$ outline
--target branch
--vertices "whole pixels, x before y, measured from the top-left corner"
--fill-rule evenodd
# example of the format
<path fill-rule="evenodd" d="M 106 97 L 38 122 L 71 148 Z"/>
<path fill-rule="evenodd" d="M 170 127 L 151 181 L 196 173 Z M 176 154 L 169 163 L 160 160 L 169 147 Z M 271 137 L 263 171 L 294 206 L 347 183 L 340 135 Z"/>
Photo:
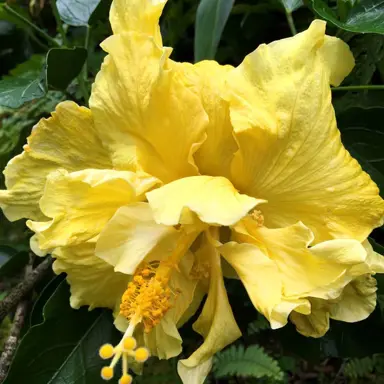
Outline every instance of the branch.
<path fill-rule="evenodd" d="M 52 262 L 52 259 L 48 257 L 35 269 L 26 276 L 25 279 L 14 288 L 12 290 L 0 303 L 0 324 L 6 316 L 23 298 L 27 294 L 31 291 L 34 286 L 44 275 L 50 267 Z"/>
<path fill-rule="evenodd" d="M 27 312 L 28 305 L 28 301 L 23 301 L 18 304 L 15 314 L 13 322 L 10 333 L 3 347 L 3 351 L 0 358 L 0 384 L 4 381 L 6 377 L 15 352 L 17 348 L 21 330 L 24 324 Z"/>

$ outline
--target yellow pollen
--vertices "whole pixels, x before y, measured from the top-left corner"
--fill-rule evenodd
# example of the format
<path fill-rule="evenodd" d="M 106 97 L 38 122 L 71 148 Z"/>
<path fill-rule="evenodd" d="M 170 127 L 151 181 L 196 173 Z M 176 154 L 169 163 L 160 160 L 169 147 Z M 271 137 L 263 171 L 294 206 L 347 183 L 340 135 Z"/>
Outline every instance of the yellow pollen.
<path fill-rule="evenodd" d="M 113 368 L 111 367 L 103 367 L 101 371 L 101 377 L 105 380 L 111 380 L 113 377 Z"/>
<path fill-rule="evenodd" d="M 210 272 L 210 266 L 209 262 L 199 262 L 194 264 L 192 269 L 190 273 L 190 276 L 194 279 L 200 280 L 209 278 Z"/>
<path fill-rule="evenodd" d="M 120 378 L 119 383 L 120 384 L 131 384 L 133 380 L 132 376 L 128 374 L 125 374 Z"/>
<path fill-rule="evenodd" d="M 131 320 L 134 316 L 140 319 L 143 324 L 145 333 L 149 333 L 153 327 L 157 325 L 163 317 L 172 306 L 171 301 L 175 299 L 179 292 L 174 292 L 168 287 L 169 279 L 168 277 L 171 266 L 160 261 L 155 268 L 152 264 L 144 264 L 144 266 L 138 269 L 123 295 L 120 307 L 120 312 L 126 319 Z M 163 274 L 159 277 L 160 268 Z"/>
<path fill-rule="evenodd" d="M 102 359 L 110 359 L 114 354 L 114 349 L 112 345 L 110 344 L 104 344 L 99 350 L 99 354 Z"/>
<path fill-rule="evenodd" d="M 250 214 L 250 215 L 257 224 L 259 227 L 263 226 L 264 222 L 264 218 L 261 211 L 257 210 L 253 210 Z"/>
<path fill-rule="evenodd" d="M 127 337 L 123 340 L 123 346 L 125 350 L 133 350 L 135 349 L 137 344 L 135 338 L 131 336 Z"/>
<path fill-rule="evenodd" d="M 148 349 L 144 347 L 139 347 L 135 352 L 135 359 L 137 362 L 144 363 L 149 357 L 149 353 Z"/>

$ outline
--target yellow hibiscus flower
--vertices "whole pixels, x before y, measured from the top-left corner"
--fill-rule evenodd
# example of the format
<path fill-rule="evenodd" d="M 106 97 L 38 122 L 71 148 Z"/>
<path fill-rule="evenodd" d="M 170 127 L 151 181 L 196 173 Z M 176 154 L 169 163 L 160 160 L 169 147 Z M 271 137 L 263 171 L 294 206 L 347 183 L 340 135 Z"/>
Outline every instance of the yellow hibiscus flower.
<path fill-rule="evenodd" d="M 51 118 L 38 122 L 21 155 L 11 160 L 5 171 L 8 190 L 0 192 L 0 203 L 9 220 L 28 218 L 27 225 L 36 233 L 30 244 L 37 254 L 53 253 L 55 273 L 66 272 L 71 288 L 71 305 L 75 308 L 85 305 L 115 309 L 116 325 L 124 334 L 118 346 L 105 345 L 99 350 L 102 358 L 112 358 L 112 363 L 101 371 L 104 379 L 112 379 L 117 362 L 122 359 L 124 370 L 119 384 L 129 384 L 133 378 L 127 373 L 130 358 L 143 363 L 150 353 L 167 359 L 180 354 L 182 347 L 178 328 L 195 313 L 206 293 L 208 298 L 193 328 L 205 338 L 202 346 L 178 366 L 183 383 L 202 383 L 210 368 L 212 355 L 241 336 L 225 291 L 223 272 L 241 279 L 255 307 L 268 318 L 273 329 L 284 326 L 290 316 L 300 332 L 314 337 L 328 330 L 328 317 L 346 321 L 359 321 L 373 310 L 375 289 L 371 274 L 384 271 L 382 256 L 374 254 L 365 241 L 372 229 L 383 224 L 384 203 L 375 184 L 342 146 L 332 107 L 330 85 L 338 85 L 351 70 L 355 62 L 348 48 L 341 40 L 325 35 L 325 22 L 315 20 L 308 30 L 291 38 L 260 46 L 236 68 L 209 61 L 194 65 L 174 62 L 169 58 L 171 49 L 163 47 L 158 22 L 166 0 L 114 0 L 110 17 L 114 34 L 101 44 L 108 54 L 93 86 L 89 109 L 67 102 L 61 103 Z M 314 330 L 306 324 L 317 324 Z"/>

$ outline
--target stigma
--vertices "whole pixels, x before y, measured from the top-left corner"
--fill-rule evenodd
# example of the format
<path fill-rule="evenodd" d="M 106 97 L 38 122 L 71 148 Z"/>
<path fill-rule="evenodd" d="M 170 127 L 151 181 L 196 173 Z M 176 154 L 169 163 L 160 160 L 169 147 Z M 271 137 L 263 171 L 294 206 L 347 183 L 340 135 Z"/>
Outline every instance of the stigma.
<path fill-rule="evenodd" d="M 99 350 L 99 354 L 102 359 L 112 359 L 110 365 L 102 368 L 101 373 L 101 377 L 106 381 L 113 379 L 115 368 L 120 359 L 122 360 L 122 374 L 119 380 L 119 384 L 131 384 L 133 380 L 132 376 L 129 373 L 129 363 L 133 361 L 140 363 L 144 363 L 150 356 L 149 350 L 145 347 L 138 347 L 136 340 L 132 335 L 135 328 L 135 323 L 132 322 L 128 328 L 120 342 L 117 346 L 113 346 L 110 344 L 104 344 Z"/>

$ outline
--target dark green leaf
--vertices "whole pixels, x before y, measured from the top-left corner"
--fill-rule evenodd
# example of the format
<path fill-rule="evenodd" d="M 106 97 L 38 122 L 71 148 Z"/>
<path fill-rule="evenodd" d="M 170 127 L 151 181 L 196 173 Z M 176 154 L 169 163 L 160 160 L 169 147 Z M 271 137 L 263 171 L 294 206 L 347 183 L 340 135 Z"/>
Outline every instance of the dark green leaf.
<path fill-rule="evenodd" d="M 19 252 L 9 247 L 2 246 L 0 249 L 1 252 L 6 252 L 9 257 L 8 261 L 1 266 L 0 271 L 0 278 L 10 277 L 14 277 L 18 273 L 22 271 L 23 267 L 27 264 L 29 260 L 29 256 L 27 252 Z"/>
<path fill-rule="evenodd" d="M 194 48 L 195 60 L 197 62 L 206 59 L 214 59 L 221 37 L 223 31 L 233 6 L 235 0 L 201 0 L 197 10 Z"/>
<path fill-rule="evenodd" d="M 39 55 L 33 56 L 27 61 L 19 65 L 10 72 L 10 76 L 7 76 L 0 81 L 0 105 L 11 108 L 18 108 L 26 102 L 34 99 L 43 97 L 46 92 L 44 84 L 41 76 L 43 61 L 43 57 Z"/>
<path fill-rule="evenodd" d="M 90 383 L 95 384 L 104 383 L 100 377 L 100 369 L 105 363 L 98 356 L 98 347 L 106 342 L 115 342 L 116 333 L 110 312 L 104 311 L 94 311 L 88 312 L 85 308 L 78 310 L 71 309 L 69 305 L 69 291 L 68 286 L 64 280 L 59 286 L 44 307 L 44 323 L 31 327 L 21 342 L 13 362 L 8 376 L 3 384 L 19 384 L 25 382 L 26 377 L 29 384 L 86 384 Z"/>
<path fill-rule="evenodd" d="M 5 5 L 7 4 L 0 4 L 0 20 L 4 20 L 14 24 L 18 27 L 25 30 L 30 29 L 30 26 L 23 21 L 12 13 L 7 10 L 7 8 L 11 8 L 19 14 L 24 18 L 30 21 L 30 17 L 28 13 L 25 9 L 15 4 L 9 5 L 11 4 Z"/>
<path fill-rule="evenodd" d="M 371 176 L 378 185 L 382 193 L 384 193 L 384 158 L 383 154 L 384 142 L 384 131 L 377 122 L 384 118 L 384 108 L 380 107 L 367 108 L 355 107 L 347 110 L 338 117 L 338 124 L 342 134 L 342 139 L 345 146 Z"/>
<path fill-rule="evenodd" d="M 10 258 L 16 254 L 17 252 L 16 250 L 11 247 L 2 245 L 0 245 L 0 266 L 3 266 L 6 262 L 10 260 Z M 1 268 L 0 270 L 0 275 L 1 273 Z"/>
<path fill-rule="evenodd" d="M 58 11 L 62 21 L 69 25 L 74 26 L 87 26 L 90 18 L 92 14 L 98 5 L 101 0 L 57 0 L 57 5 Z"/>
<path fill-rule="evenodd" d="M 370 84 L 373 76 L 377 69 L 378 62 L 384 58 L 384 36 L 373 34 L 367 34 L 365 35 L 357 35 L 348 41 L 348 43 L 353 53 L 356 63 L 356 64 L 351 74 L 344 80 L 343 85 L 363 85 Z"/>
<path fill-rule="evenodd" d="M 357 2 L 349 9 L 347 11 L 343 10 L 342 18 L 331 8 L 325 0 L 310 0 L 314 11 L 320 16 L 326 20 L 341 28 L 352 32 L 367 33 L 377 33 L 384 34 L 384 0 L 361 0 Z"/>
<path fill-rule="evenodd" d="M 9 154 L 17 145 L 19 143 L 20 137 L 23 131 L 29 132 L 33 125 L 42 117 L 53 111 L 58 103 L 63 100 L 63 96 L 60 92 L 54 91 L 49 91 L 44 97 L 33 101 L 16 110 L 8 109 L 0 112 L 1 119 L 0 134 L 0 156 Z"/>
<path fill-rule="evenodd" d="M 62 282 L 65 278 L 65 274 L 63 274 L 54 277 L 44 288 L 37 299 L 34 303 L 30 316 L 30 326 L 38 325 L 44 322 L 43 310 L 46 304 L 58 287 Z"/>
<path fill-rule="evenodd" d="M 65 90 L 71 82 L 80 72 L 87 58 L 87 50 L 83 48 L 77 47 L 72 49 L 60 48 L 54 48 L 49 51 L 47 55 L 46 82 L 48 87 L 56 89 Z"/>
<path fill-rule="evenodd" d="M 296 10 L 302 6 L 303 6 L 303 1 L 301 0 L 281 0 L 282 3 L 286 11 L 286 12 L 291 13 Z"/>

